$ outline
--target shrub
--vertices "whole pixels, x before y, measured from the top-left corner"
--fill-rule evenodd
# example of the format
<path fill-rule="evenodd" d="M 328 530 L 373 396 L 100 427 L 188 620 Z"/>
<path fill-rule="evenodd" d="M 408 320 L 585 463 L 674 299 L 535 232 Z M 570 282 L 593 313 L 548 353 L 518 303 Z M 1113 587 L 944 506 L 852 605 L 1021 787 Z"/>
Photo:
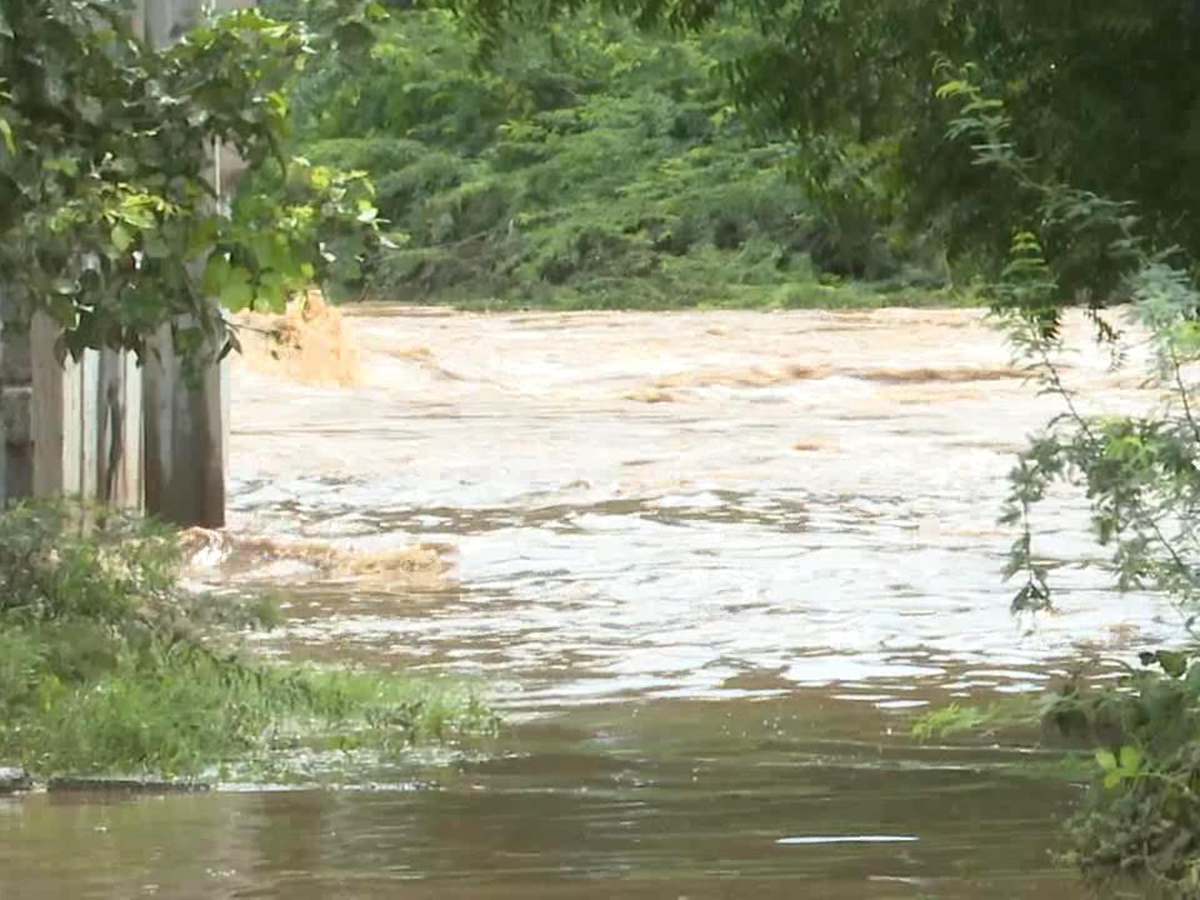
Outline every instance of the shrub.
<path fill-rule="evenodd" d="M 950 133 L 970 140 L 976 159 L 1011 180 L 1014 192 L 1037 209 L 1037 230 L 1018 230 L 1004 275 L 987 289 L 1016 351 L 1046 393 L 1061 399 L 1063 412 L 1030 442 L 1013 467 L 1004 521 L 1016 529 L 1007 575 L 1020 583 L 1012 604 L 1017 612 L 1040 612 L 1053 608 L 1051 576 L 1059 565 L 1038 554 L 1037 512 L 1053 487 L 1064 483 L 1086 494 L 1095 538 L 1111 554 L 1107 563 L 1116 589 L 1152 592 L 1171 599 L 1181 611 L 1183 649 L 1142 653 L 1140 668 L 1128 667 L 1118 685 L 1088 689 L 1072 682 L 1051 704 L 1048 721 L 1096 746 L 1097 780 L 1082 813 L 1070 824 L 1075 859 L 1089 878 L 1099 882 L 1130 878 L 1165 897 L 1197 897 L 1200 887 L 1200 654 L 1194 652 L 1196 611 L 1200 598 L 1200 522 L 1195 515 L 1200 494 L 1200 423 L 1195 414 L 1200 394 L 1193 367 L 1200 359 L 1200 291 L 1193 262 L 1170 250 L 1155 250 L 1132 206 L 1056 182 L 1039 180 L 1012 141 L 1010 120 L 1002 102 L 984 96 L 967 72 L 943 86 L 941 94 L 962 99 L 962 110 Z M 1093 289 L 1090 315 L 1117 368 L 1131 364 L 1123 328 L 1103 309 L 1114 284 L 1125 303 L 1124 319 L 1150 353 L 1146 376 L 1168 399 L 1162 407 L 1143 414 L 1084 415 L 1081 399 L 1067 386 L 1062 369 L 1061 306 L 1082 287 Z M 1079 246 L 1104 257 L 1081 283 Z"/>

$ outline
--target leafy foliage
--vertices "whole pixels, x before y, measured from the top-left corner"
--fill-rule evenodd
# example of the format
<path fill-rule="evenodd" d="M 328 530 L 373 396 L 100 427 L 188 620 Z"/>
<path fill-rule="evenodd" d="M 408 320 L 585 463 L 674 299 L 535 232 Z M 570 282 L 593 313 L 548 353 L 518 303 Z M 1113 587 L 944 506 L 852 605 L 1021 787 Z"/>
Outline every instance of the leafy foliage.
<path fill-rule="evenodd" d="M 971 82 L 969 70 L 939 91 L 962 104 L 950 134 L 971 141 L 976 160 L 1005 176 L 1037 205 L 1037 226 L 1017 233 L 1003 278 L 989 291 L 1016 347 L 1046 391 L 1062 399 L 1064 410 L 1022 455 L 1014 471 L 1006 521 L 1021 528 L 1010 558 L 1009 575 L 1024 579 L 1013 603 L 1016 610 L 1043 610 L 1052 607 L 1052 567 L 1036 555 L 1034 513 L 1054 484 L 1064 482 L 1086 492 L 1097 542 L 1112 550 L 1109 563 L 1117 589 L 1154 591 L 1175 600 L 1191 633 L 1198 601 L 1200 540 L 1196 516 L 1200 487 L 1200 422 L 1194 417 L 1198 389 L 1191 366 L 1200 360 L 1197 324 L 1200 296 L 1185 257 L 1175 249 L 1156 251 L 1152 233 L 1132 205 L 1040 177 L 1035 165 L 1018 151 L 1007 107 Z M 1169 896 L 1193 897 L 1200 886 L 1200 847 L 1194 838 L 1200 806 L 1195 791 L 1200 784 L 1200 669 L 1188 652 L 1163 650 L 1142 655 L 1142 669 L 1130 669 L 1117 689 L 1089 690 L 1071 684 L 1050 709 L 1049 718 L 1066 731 L 1079 733 L 1101 745 L 1096 757 L 1103 789 L 1074 824 L 1076 856 L 1086 874 L 1102 881 L 1119 875 L 1140 877 Z M 1148 337 L 1147 381 L 1163 390 L 1164 406 L 1144 415 L 1084 415 L 1080 398 L 1067 386 L 1058 361 L 1062 347 L 1059 304 L 1084 244 L 1100 263 L 1091 283 L 1116 286 L 1130 300 L 1124 312 L 1129 330 Z M 1137 357 L 1095 297 L 1090 314 L 1119 368 Z"/>
<path fill-rule="evenodd" d="M 222 215 L 215 201 L 212 156 L 216 140 L 254 167 L 277 157 L 289 114 L 284 89 L 311 52 L 308 32 L 298 24 L 281 24 L 254 10 L 243 10 L 200 24 L 170 48 L 151 48 L 134 36 L 126 6 L 118 0 L 3 0 L 0 5 L 0 281 L 19 305 L 47 310 L 64 329 L 65 350 L 77 355 L 86 347 L 128 348 L 142 355 L 146 337 L 171 322 L 179 350 L 207 355 L 221 351 L 228 337 L 220 310 L 209 295 L 235 306 L 262 303 L 281 305 L 289 289 L 346 265 L 325 242 L 330 228 L 338 234 L 338 251 L 354 256 L 344 223 L 356 222 L 370 239 L 370 196 L 355 179 L 308 178 L 305 196 L 272 213 L 262 199 L 249 217 L 235 223 Z M 264 235 L 261 227 L 269 220 L 284 224 Z"/>
<path fill-rule="evenodd" d="M 944 706 L 932 708 L 918 717 L 914 722 L 911 731 L 913 737 L 923 741 L 935 738 L 942 739 L 965 733 L 980 733 L 990 736 L 1001 730 L 1008 731 L 1041 721 L 1049 704 L 1054 701 L 1030 695 L 1016 695 L 986 706 L 966 705 L 955 702 Z"/>
<path fill-rule="evenodd" d="M 1195 836 L 1200 814 L 1200 666 L 1190 654 L 1161 651 L 1142 655 L 1142 668 L 1128 668 L 1115 690 L 1088 688 L 1072 682 L 1055 699 L 1046 718 L 1065 734 L 1090 741 L 1099 748 L 1095 754 L 1099 783 L 1086 807 L 1070 824 L 1074 847 L 1069 855 L 1089 878 L 1100 883 L 1136 879 L 1165 897 L 1192 897 L 1200 887 L 1200 844 Z"/>
<path fill-rule="evenodd" d="M 970 137 L 979 161 L 1005 172 L 1039 200 L 1040 231 L 1018 231 L 1004 278 L 989 290 L 998 312 L 1008 322 L 1013 343 L 1045 390 L 1063 399 L 1065 411 L 1022 457 L 1014 474 L 1007 521 L 1023 523 L 1054 481 L 1065 479 L 1083 485 L 1091 502 L 1096 535 L 1101 544 L 1114 546 L 1113 563 L 1120 587 L 1165 590 L 1186 606 L 1196 601 L 1196 574 L 1187 561 L 1200 551 L 1194 516 L 1200 484 L 1200 425 L 1194 416 L 1197 386 L 1188 379 L 1187 366 L 1200 360 L 1196 326 L 1200 295 L 1189 272 L 1174 262 L 1178 251 L 1158 252 L 1140 231 L 1141 221 L 1129 203 L 1114 202 L 1058 183 L 1038 181 L 1008 135 L 1009 116 L 1000 101 L 988 100 L 969 81 L 949 81 L 941 94 L 966 97 L 963 115 L 953 123 L 952 135 Z M 1130 301 L 1126 313 L 1129 325 L 1149 335 L 1152 351 L 1147 378 L 1167 391 L 1170 401 L 1164 409 L 1150 416 L 1084 417 L 1055 360 L 1063 347 L 1059 326 L 1062 270 L 1073 263 L 1070 247 L 1057 257 L 1042 249 L 1058 234 L 1081 235 L 1096 243 Z M 1013 552 L 1013 574 L 1023 570 L 1030 577 L 1017 605 L 1044 606 L 1050 602 L 1045 570 L 1033 558 L 1028 527 Z M 1090 314 L 1102 339 L 1113 343 L 1115 364 L 1126 362 L 1118 329 L 1095 303 Z"/>

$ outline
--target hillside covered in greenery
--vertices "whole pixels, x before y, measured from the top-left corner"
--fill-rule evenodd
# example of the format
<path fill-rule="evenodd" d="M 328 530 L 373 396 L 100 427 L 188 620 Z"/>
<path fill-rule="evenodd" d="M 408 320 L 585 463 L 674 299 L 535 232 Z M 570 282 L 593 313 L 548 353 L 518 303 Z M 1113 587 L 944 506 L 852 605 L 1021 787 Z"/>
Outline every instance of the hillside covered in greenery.
<path fill-rule="evenodd" d="M 377 187 L 376 202 L 393 245 L 371 261 L 362 289 L 370 296 L 396 300 L 466 304 L 665 308 L 716 305 L 795 307 L 930 302 L 945 275 L 936 255 L 900 241 L 879 215 L 889 199 L 848 163 L 841 189 L 855 198 L 833 215 L 819 212 L 806 187 L 801 147 L 736 109 L 725 87 L 724 69 L 757 49 L 763 38 L 749 23 L 733 18 L 689 36 L 646 33 L 610 15 L 577 16 L 520 38 L 511 38 L 485 61 L 453 15 L 442 9 L 395 14 L 352 79 L 336 66 L 311 65 L 293 96 L 295 128 L 290 153 L 339 171 L 366 170 Z"/>

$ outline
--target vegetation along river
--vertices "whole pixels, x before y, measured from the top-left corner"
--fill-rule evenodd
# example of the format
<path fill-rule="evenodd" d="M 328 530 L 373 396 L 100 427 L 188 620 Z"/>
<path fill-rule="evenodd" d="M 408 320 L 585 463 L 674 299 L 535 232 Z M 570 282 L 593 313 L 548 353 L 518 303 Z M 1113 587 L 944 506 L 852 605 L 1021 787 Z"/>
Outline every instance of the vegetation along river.
<path fill-rule="evenodd" d="M 362 356 L 342 385 L 310 384 L 243 360 L 235 366 L 231 534 L 197 553 L 192 577 L 224 591 L 274 590 L 287 606 L 287 628 L 267 645 L 282 655 L 482 678 L 507 722 L 494 741 L 421 752 L 402 765 L 372 770 L 343 790 L 309 787 L 134 799 L 0 798 L 2 900 L 66 898 L 583 898 L 587 897 L 1064 898 L 1082 896 L 1073 871 L 1056 869 L 1050 855 L 1078 788 L 1057 772 L 1055 752 L 982 740 L 916 742 L 909 733 L 915 711 L 967 697 L 976 701 L 1051 684 L 1080 651 L 1123 657 L 1179 628 L 1174 611 L 1144 598 L 1114 595 L 1088 569 L 1062 573 L 1057 615 L 1014 619 L 1001 575 L 1012 532 L 996 524 L 1014 451 L 1057 410 L 1013 369 L 1005 343 L 974 311 L 470 315 L 392 307 L 361 307 L 347 319 Z M 1148 399 L 1136 384 L 1120 382 L 1073 321 L 1083 352 L 1067 361 L 1066 375 L 1079 385 L 1104 386 L 1106 402 L 1134 409 Z M 1045 523 L 1051 554 L 1072 560 L 1092 554 L 1078 500 L 1061 500 Z"/>

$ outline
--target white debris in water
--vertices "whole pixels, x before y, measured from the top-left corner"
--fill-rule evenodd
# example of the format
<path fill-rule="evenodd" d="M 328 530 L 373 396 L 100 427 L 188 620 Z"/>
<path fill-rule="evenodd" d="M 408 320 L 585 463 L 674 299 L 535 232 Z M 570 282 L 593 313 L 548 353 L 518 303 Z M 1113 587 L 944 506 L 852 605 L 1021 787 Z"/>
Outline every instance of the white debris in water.
<path fill-rule="evenodd" d="M 854 835 L 850 836 L 805 836 L 785 838 L 775 841 L 781 845 L 819 845 L 857 843 L 867 844 L 882 843 L 899 843 L 916 842 L 920 838 L 912 836 L 867 835 Z"/>

